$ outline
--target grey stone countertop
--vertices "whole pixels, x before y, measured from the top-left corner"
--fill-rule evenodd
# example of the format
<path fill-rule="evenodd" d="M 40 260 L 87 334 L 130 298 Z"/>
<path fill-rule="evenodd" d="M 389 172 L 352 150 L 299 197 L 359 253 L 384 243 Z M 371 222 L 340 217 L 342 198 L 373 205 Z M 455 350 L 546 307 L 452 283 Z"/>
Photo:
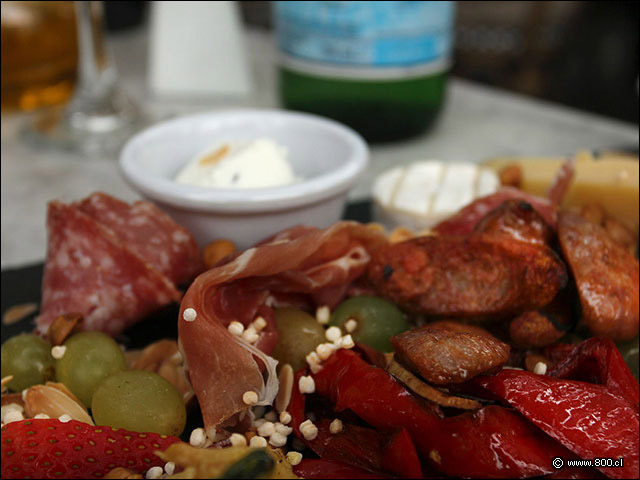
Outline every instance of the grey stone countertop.
<path fill-rule="evenodd" d="M 510 93 L 454 78 L 450 81 L 446 106 L 436 127 L 427 134 L 402 142 L 371 147 L 371 166 L 350 194 L 351 200 L 368 198 L 373 179 L 390 166 L 431 158 L 447 161 L 481 161 L 490 157 L 506 155 L 568 155 L 580 149 L 638 149 L 638 130 L 636 126 Z M 128 200 L 136 199 L 138 195 L 126 185 L 119 175 L 116 157 L 88 159 L 47 151 L 38 151 L 25 144 L 20 133 L 29 115 L 3 115 L 1 142 L 1 265 L 3 269 L 43 261 L 46 251 L 45 214 L 47 201 L 55 198 L 63 200 L 79 199 L 97 189 Z M 254 81 L 254 92 L 246 98 L 219 98 L 189 102 L 154 98 L 148 90 L 146 80 L 148 31 L 143 28 L 136 31 L 112 35 L 107 45 L 118 69 L 121 85 L 155 120 L 199 111 L 235 107 L 253 107 L 270 108 L 278 106 L 276 91 L 275 45 L 270 35 L 263 31 L 247 31 L 247 44 Z"/>

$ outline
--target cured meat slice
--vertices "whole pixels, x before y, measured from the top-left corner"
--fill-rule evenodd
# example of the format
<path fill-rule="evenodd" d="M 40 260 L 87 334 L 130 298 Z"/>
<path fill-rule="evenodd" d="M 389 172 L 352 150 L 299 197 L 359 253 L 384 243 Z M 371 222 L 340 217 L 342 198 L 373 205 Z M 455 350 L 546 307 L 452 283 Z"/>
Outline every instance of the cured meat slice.
<path fill-rule="evenodd" d="M 397 303 L 407 310 L 432 316 L 456 316 L 477 319 L 501 318 L 546 306 L 567 283 L 566 269 L 556 254 L 548 247 L 520 241 L 510 237 L 487 234 L 475 234 L 467 237 L 442 235 L 419 237 L 400 243 L 389 245 L 377 251 L 369 266 L 368 276 L 378 293 Z"/>
<path fill-rule="evenodd" d="M 233 257 L 229 261 L 202 274 L 192 284 L 182 300 L 178 330 L 180 343 L 190 381 L 198 398 L 205 425 L 209 431 L 234 420 L 234 415 L 250 408 L 243 401 L 243 394 L 248 391 L 257 392 L 261 404 L 271 403 L 278 387 L 270 357 L 230 333 L 226 327 L 233 319 L 248 325 L 262 309 L 260 315 L 279 298 L 296 298 L 297 304 L 305 297 L 310 308 L 314 305 L 314 298 L 329 290 L 345 292 L 348 285 L 365 271 L 372 251 L 386 242 L 385 235 L 376 230 L 354 222 L 340 222 L 324 230 L 310 227 L 295 227 L 284 231 Z M 263 336 L 276 334 L 267 325 L 256 345 L 268 351 L 267 344 L 261 344 Z M 268 378 L 266 386 L 262 374 L 265 363 L 267 367 Z M 194 309 L 187 313 L 188 322 L 184 318 L 186 309 Z"/>
<path fill-rule="evenodd" d="M 166 214 L 150 202 L 138 201 L 130 205 L 123 201 L 99 192 L 97 192 L 76 204 L 79 209 L 113 231 L 129 250 L 136 254 L 158 271 L 167 276 L 176 286 L 192 280 L 202 269 L 198 246 L 190 233 L 183 227 L 177 224 Z"/>
<path fill-rule="evenodd" d="M 574 177 L 575 171 L 574 167 L 575 157 L 569 157 L 563 164 L 558 171 L 553 182 L 548 189 L 547 196 L 552 204 L 559 207 L 569 188 Z"/>
<path fill-rule="evenodd" d="M 441 234 L 458 235 L 467 235 L 473 232 L 480 221 L 490 212 L 496 209 L 504 202 L 510 200 L 518 200 L 528 203 L 554 230 L 557 223 L 557 210 L 569 188 L 574 176 L 574 158 L 569 158 L 561 167 L 548 191 L 547 198 L 539 197 L 509 186 L 505 186 L 495 193 L 478 199 L 462 209 L 456 214 L 435 226 L 433 230 Z"/>
<path fill-rule="evenodd" d="M 513 187 L 503 187 L 498 192 L 478 199 L 473 202 L 448 219 L 444 220 L 434 227 L 434 231 L 440 234 L 451 235 L 467 235 L 473 232 L 480 221 L 491 212 L 499 207 L 506 201 L 511 200 L 517 200 L 525 202 L 531 205 L 536 212 L 550 225 L 555 228 L 557 220 L 557 214 L 555 206 L 547 199 L 526 193 Z"/>
<path fill-rule="evenodd" d="M 132 252 L 109 230 L 75 207 L 54 201 L 49 204 L 47 217 L 48 241 L 47 260 L 44 273 L 41 313 L 36 320 L 37 329 L 43 334 L 58 314 L 79 313 L 84 316 L 83 327 L 89 330 L 98 330 L 114 335 L 156 309 L 180 298 L 180 294 L 169 280 Z"/>
<path fill-rule="evenodd" d="M 575 279 L 582 309 L 582 318 L 594 335 L 601 335 L 609 337 L 616 341 L 630 340 L 637 335 L 639 323 L 639 262 L 630 251 L 611 239 L 604 228 L 570 212 L 564 212 L 560 215 L 558 227 L 558 236 L 561 248 Z"/>
<path fill-rule="evenodd" d="M 527 202 L 520 200 L 507 200 L 494 210 L 485 216 L 475 227 L 475 232 L 496 235 L 501 235 L 513 238 L 521 241 L 542 245 L 550 246 L 555 234 L 552 228 L 548 225 L 537 211 Z"/>

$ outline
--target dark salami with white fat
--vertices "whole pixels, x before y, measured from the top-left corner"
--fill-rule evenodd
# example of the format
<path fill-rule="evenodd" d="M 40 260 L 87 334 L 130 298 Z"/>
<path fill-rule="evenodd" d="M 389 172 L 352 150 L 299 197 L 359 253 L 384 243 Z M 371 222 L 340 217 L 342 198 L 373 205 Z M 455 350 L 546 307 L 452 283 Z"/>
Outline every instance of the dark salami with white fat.
<path fill-rule="evenodd" d="M 112 230 L 128 249 L 147 262 L 158 271 L 167 276 L 176 286 L 192 280 L 202 269 L 198 246 L 189 232 L 183 227 L 177 224 L 166 214 L 150 202 L 138 201 L 131 205 L 103 193 L 98 192 L 77 203 L 77 207 L 98 222 Z"/>
<path fill-rule="evenodd" d="M 43 334 L 58 315 L 69 313 L 81 313 L 84 318 L 84 329 L 96 330 L 115 335 L 141 318 L 162 306 L 180 299 L 180 294 L 171 281 L 126 247 L 114 233 L 75 207 L 54 201 L 49 204 L 47 220 L 48 238 L 48 255 L 43 280 L 41 314 L 36 318 L 37 329 Z"/>
<path fill-rule="evenodd" d="M 89 197 L 71 205 L 55 201 L 49 204 L 47 219 L 48 249 L 42 288 L 41 312 L 36 321 L 38 331 L 44 334 L 57 315 L 71 313 L 82 314 L 84 329 L 101 331 L 114 335 L 166 304 L 180 300 L 181 295 L 176 286 L 192 279 L 202 268 L 198 247 L 190 233 L 149 202 L 140 201 L 131 205 L 103 193 L 95 193 Z"/>

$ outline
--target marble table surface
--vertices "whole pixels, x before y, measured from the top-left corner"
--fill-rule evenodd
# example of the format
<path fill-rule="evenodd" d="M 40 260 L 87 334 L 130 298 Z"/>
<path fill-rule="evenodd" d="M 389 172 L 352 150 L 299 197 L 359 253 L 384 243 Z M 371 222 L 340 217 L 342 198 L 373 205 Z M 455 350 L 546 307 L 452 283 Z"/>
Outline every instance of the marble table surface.
<path fill-rule="evenodd" d="M 393 165 L 410 163 L 415 160 L 433 158 L 449 161 L 481 161 L 490 157 L 508 155 L 567 155 L 580 149 L 638 149 L 638 127 L 633 125 L 454 78 L 450 81 L 446 106 L 436 127 L 427 134 L 403 142 L 371 146 L 371 166 L 350 194 L 352 200 L 366 198 L 376 175 Z M 105 158 L 86 158 L 43 150 L 35 150 L 24 142 L 21 133 L 30 116 L 2 114 L 1 131 L 1 265 L 3 270 L 44 260 L 46 245 L 45 218 L 47 201 L 54 198 L 69 200 L 81 198 L 96 190 L 101 190 L 128 200 L 138 197 L 124 182 L 118 172 L 116 155 Z M 112 36 L 108 43 L 111 55 L 117 67 L 122 87 L 156 120 L 194 112 L 234 107 L 274 108 L 278 106 L 276 91 L 276 51 L 272 36 L 264 31 L 247 31 L 247 44 L 254 82 L 254 91 L 245 98 L 215 98 L 193 101 L 183 101 L 155 98 L 149 91 L 146 77 L 148 36 L 145 28 Z"/>

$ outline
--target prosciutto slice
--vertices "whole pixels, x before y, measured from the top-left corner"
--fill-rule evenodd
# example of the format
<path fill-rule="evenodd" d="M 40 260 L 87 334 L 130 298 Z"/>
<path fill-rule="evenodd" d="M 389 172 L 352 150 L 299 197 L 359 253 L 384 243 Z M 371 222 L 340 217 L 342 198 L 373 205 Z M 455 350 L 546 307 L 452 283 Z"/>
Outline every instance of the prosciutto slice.
<path fill-rule="evenodd" d="M 295 227 L 284 231 L 235 256 L 226 263 L 201 274 L 192 284 L 182 300 L 179 322 L 179 339 L 188 375 L 198 399 L 208 433 L 233 421 L 236 415 L 246 411 L 250 407 L 243 402 L 243 394 L 248 391 L 257 392 L 260 404 L 271 403 L 277 392 L 273 359 L 267 356 L 277 339 L 271 307 L 282 305 L 306 305 L 311 309 L 316 303 L 316 298 L 325 298 L 330 291 L 336 304 L 341 299 L 350 284 L 365 271 L 371 256 L 371 252 L 386 242 L 386 236 L 381 232 L 354 222 L 339 222 L 324 230 L 311 227 Z M 232 320 L 241 321 L 246 327 L 258 314 L 268 321 L 256 345 L 260 350 L 231 334 L 226 328 Z M 192 312 L 184 313 L 188 308 L 196 311 L 195 321 Z M 262 374 L 266 366 L 267 384 Z"/>
<path fill-rule="evenodd" d="M 180 300 L 181 296 L 174 283 L 178 279 L 186 279 L 200 268 L 200 259 L 194 259 L 191 244 L 194 240 L 187 231 L 177 225 L 155 207 L 145 202 L 138 202 L 132 206 L 102 193 L 98 193 L 80 202 L 70 205 L 55 201 L 49 204 L 47 217 L 48 249 L 42 287 L 41 311 L 36 320 L 37 330 L 43 334 L 58 315 L 73 313 L 81 314 L 84 318 L 83 327 L 88 330 L 96 330 L 115 335 L 164 305 Z"/>

